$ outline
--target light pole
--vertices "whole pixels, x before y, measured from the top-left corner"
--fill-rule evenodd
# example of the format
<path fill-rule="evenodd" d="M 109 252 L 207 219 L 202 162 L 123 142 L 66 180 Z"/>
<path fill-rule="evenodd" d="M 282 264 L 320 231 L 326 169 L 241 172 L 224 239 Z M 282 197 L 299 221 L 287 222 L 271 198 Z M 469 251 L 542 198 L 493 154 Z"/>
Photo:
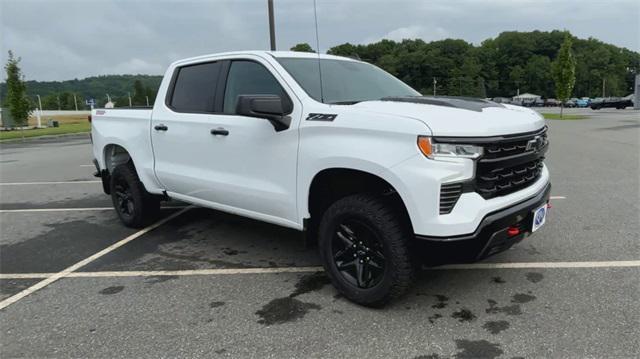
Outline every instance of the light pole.
<path fill-rule="evenodd" d="M 271 51 L 275 51 L 276 49 L 275 28 L 274 21 L 274 17 L 273 0 L 268 0 L 268 10 L 270 38 L 270 47 Z"/>
<path fill-rule="evenodd" d="M 76 95 L 75 92 L 73 95 L 74 99 L 75 111 L 78 111 L 78 108 Z"/>
<path fill-rule="evenodd" d="M 145 96 L 146 100 L 146 106 L 149 107 L 149 97 L 147 96 Z"/>
<path fill-rule="evenodd" d="M 37 126 L 38 128 L 42 127 L 41 122 L 42 107 L 41 98 L 39 94 L 37 95 L 36 95 L 38 99 L 39 109 L 36 116 L 37 122 Z"/>
<path fill-rule="evenodd" d="M 437 81 L 435 77 L 433 77 L 433 95 L 435 98 L 436 94 L 436 87 Z"/>
<path fill-rule="evenodd" d="M 132 107 L 132 102 L 130 92 L 128 92 L 129 107 Z"/>

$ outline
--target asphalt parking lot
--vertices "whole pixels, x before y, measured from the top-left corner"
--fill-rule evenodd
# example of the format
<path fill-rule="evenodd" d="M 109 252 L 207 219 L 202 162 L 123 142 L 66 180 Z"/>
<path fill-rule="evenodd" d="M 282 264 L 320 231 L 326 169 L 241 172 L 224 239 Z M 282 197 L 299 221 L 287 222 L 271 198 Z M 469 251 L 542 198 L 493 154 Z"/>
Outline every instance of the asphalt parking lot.
<path fill-rule="evenodd" d="M 143 232 L 125 228 L 119 223 L 107 197 L 92 174 L 90 144 L 87 136 L 0 144 L 0 299 L 9 304 L 0 309 L 1 357 L 346 357 L 459 358 L 571 357 L 630 358 L 640 354 L 640 112 L 629 110 L 574 110 L 589 114 L 588 120 L 549 121 L 551 146 L 547 162 L 553 178 L 552 207 L 545 228 L 510 250 L 476 264 L 433 268 L 422 271 L 414 289 L 404 298 L 381 310 L 359 307 L 338 296 L 321 271 L 316 249 L 307 247 L 300 234 L 294 231 L 201 208 L 187 208 L 181 203 L 167 203 L 162 213 L 167 220 Z"/>

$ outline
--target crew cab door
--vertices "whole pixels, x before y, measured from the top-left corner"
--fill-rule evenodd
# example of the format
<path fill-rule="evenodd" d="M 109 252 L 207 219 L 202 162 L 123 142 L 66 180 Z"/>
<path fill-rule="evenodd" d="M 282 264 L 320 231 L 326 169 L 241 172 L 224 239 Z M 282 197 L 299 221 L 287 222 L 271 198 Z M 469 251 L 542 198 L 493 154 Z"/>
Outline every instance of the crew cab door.
<path fill-rule="evenodd" d="M 298 227 L 296 200 L 296 180 L 298 137 L 297 127 L 302 111 L 300 103 L 269 63 L 257 57 L 243 59 L 225 60 L 177 68 L 164 111 L 154 112 L 151 130 L 152 134 L 156 175 L 172 197 L 185 199 L 215 208 L 293 227 Z M 278 133 L 267 119 L 235 115 L 235 108 L 238 95 L 271 94 L 288 97 L 294 104 L 291 115 L 291 127 Z"/>

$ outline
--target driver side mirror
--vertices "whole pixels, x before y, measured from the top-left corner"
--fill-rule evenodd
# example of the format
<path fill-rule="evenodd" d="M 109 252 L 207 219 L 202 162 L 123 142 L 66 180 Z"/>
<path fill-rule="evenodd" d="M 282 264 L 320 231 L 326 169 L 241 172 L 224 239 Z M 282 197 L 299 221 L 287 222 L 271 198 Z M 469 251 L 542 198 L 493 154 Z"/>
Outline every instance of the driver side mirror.
<path fill-rule="evenodd" d="M 287 115 L 292 112 L 292 104 L 288 99 L 284 100 L 279 96 L 275 95 L 239 95 L 236 108 L 236 114 L 250 117 L 263 118 L 269 120 L 277 131 L 287 130 L 290 126 L 291 118 Z"/>

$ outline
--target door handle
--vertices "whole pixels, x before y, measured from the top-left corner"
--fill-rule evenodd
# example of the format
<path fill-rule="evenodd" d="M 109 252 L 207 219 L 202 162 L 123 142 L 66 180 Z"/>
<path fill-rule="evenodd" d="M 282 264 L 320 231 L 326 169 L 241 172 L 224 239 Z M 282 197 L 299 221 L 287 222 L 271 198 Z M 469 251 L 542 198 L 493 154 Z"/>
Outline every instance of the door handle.
<path fill-rule="evenodd" d="M 229 135 L 229 131 L 223 128 L 215 128 L 217 129 L 213 129 L 209 132 L 213 135 L 218 135 L 225 136 Z"/>
<path fill-rule="evenodd" d="M 154 129 L 157 131 L 167 131 L 168 129 L 167 125 L 161 124 L 159 125 L 154 126 Z"/>

